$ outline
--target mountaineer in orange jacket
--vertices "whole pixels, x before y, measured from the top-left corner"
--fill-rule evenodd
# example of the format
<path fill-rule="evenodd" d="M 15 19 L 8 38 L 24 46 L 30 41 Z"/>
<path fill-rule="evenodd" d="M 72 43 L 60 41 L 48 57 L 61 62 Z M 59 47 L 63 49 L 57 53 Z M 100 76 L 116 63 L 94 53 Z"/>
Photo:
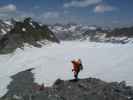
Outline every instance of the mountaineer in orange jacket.
<path fill-rule="evenodd" d="M 80 59 L 79 58 L 76 62 L 76 60 L 72 60 L 71 62 L 73 65 L 72 73 L 73 72 L 74 72 L 74 76 L 76 80 L 78 79 L 78 75 L 81 70 L 83 70 L 83 68 L 82 63 Z"/>

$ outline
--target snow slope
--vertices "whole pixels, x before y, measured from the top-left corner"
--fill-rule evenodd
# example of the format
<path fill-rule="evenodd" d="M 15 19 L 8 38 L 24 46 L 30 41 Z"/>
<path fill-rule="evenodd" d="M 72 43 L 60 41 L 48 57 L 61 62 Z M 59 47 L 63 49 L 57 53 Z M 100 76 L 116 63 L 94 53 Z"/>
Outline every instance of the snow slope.
<path fill-rule="evenodd" d="M 82 41 L 83 42 L 76 41 L 72 41 L 74 42 L 63 42 L 60 44 L 50 44 L 41 48 L 29 47 L 25 47 L 24 51 L 20 49 L 18 49 L 12 54 L 4 55 L 0 55 L 0 96 L 7 92 L 6 87 L 9 83 L 12 80 L 8 77 L 15 74 L 17 74 L 16 73 L 32 67 L 37 68 L 32 72 L 35 73 L 35 81 L 41 84 L 41 83 L 45 83 L 45 85 L 52 85 L 53 82 L 58 78 L 65 79 L 69 79 L 73 78 L 73 74 L 71 71 L 71 65 L 70 61 L 76 58 L 81 58 L 84 65 L 84 70 L 80 73 L 79 77 L 81 78 L 90 77 L 95 77 L 100 78 L 107 81 L 122 81 L 124 80 L 128 82 L 128 84 L 133 85 L 133 77 L 132 79 L 133 73 L 133 62 L 132 64 L 133 55 L 132 50 L 133 52 L 133 46 L 130 44 L 120 45 L 122 44 L 97 43 Z"/>

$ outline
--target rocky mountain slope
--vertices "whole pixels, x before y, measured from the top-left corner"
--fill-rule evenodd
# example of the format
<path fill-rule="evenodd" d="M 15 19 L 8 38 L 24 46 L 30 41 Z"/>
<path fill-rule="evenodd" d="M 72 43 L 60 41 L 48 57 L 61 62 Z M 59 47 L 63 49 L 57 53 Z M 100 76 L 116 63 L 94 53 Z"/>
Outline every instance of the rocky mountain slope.
<path fill-rule="evenodd" d="M 88 38 L 89 36 L 90 41 L 99 42 L 104 42 L 119 43 L 123 44 L 128 43 L 133 43 L 133 27 L 129 27 L 127 28 L 117 28 L 110 30 L 104 30 L 100 28 L 96 30 L 91 31 L 89 30 L 84 33 L 83 32 L 83 37 Z"/>
<path fill-rule="evenodd" d="M 4 20 L 6 21 L 0 20 L 0 38 L 4 35 L 11 30 L 12 27 L 13 29 L 13 20 Z"/>
<path fill-rule="evenodd" d="M 67 24 L 63 24 L 65 25 L 61 24 L 57 24 L 51 25 L 49 27 L 56 35 L 60 40 L 72 40 L 81 39 L 82 37 L 82 33 L 87 31 L 89 29 L 93 29 L 97 28 L 94 26 L 82 25 L 71 23 Z"/>
<path fill-rule="evenodd" d="M 34 82 L 34 75 L 32 72 L 33 68 L 20 72 L 15 75 L 12 76 L 12 81 L 8 86 L 8 91 L 0 100 L 133 100 L 133 87 L 129 86 L 128 87 L 124 81 L 119 83 L 117 82 L 113 82 L 109 83 L 95 78 L 90 78 L 75 80 L 66 80 L 66 81 L 58 79 L 51 87 L 46 87 L 43 85 L 38 85 L 38 84 Z"/>
<path fill-rule="evenodd" d="M 33 22 L 31 18 L 28 18 L 24 19 L 24 21 L 18 21 L 14 22 L 13 28 L 8 32 L 4 35 L 3 34 L 0 40 L 0 53 L 7 53 L 12 52 L 17 48 L 23 48 L 24 44 L 26 43 L 37 47 L 41 47 L 41 43 L 44 43 L 45 45 L 45 42 L 40 42 L 43 41 L 50 41 L 59 43 L 59 41 L 51 30 L 49 30 L 49 28 L 45 25 L 41 25 L 34 21 Z"/>
<path fill-rule="evenodd" d="M 50 28 L 56 35 L 59 39 L 64 40 L 87 40 L 95 42 L 102 42 L 119 43 L 123 44 L 128 43 L 133 43 L 133 27 L 127 27 L 111 29 L 107 27 L 108 28 L 104 28 L 96 26 L 83 25 L 71 24 L 61 25 L 63 24 L 57 24 L 50 26 Z"/>
<path fill-rule="evenodd" d="M 45 31 L 46 27 L 48 28 L 47 29 L 46 31 L 50 30 L 55 34 L 53 37 L 55 37 L 55 41 L 58 41 L 57 38 L 60 40 L 87 40 L 95 42 L 102 42 L 119 43 L 123 44 L 128 43 L 133 43 L 133 27 L 129 27 L 117 28 L 111 30 L 110 28 L 104 28 L 93 25 L 83 25 L 71 23 L 67 24 L 60 24 L 48 25 L 48 27 L 46 25 L 41 25 L 36 22 L 32 21 L 26 22 L 26 20 L 22 23 L 25 23 L 25 25 L 19 25 L 20 28 L 18 28 L 18 22 L 17 23 L 17 28 L 15 32 L 24 33 L 24 30 L 26 34 L 26 30 L 28 33 L 34 30 L 35 28 L 38 32 L 43 29 L 41 28 L 45 29 L 42 31 Z M 6 21 L 2 21 L 1 19 L 0 24 L 0 38 L 2 38 L 5 34 L 14 32 L 15 31 L 10 31 L 13 29 L 13 25 L 16 29 L 16 22 L 14 20 Z M 26 28 L 24 27 L 31 28 L 27 30 L 26 29 Z M 26 24 L 27 22 L 29 25 L 28 27 Z M 35 25 L 36 27 L 36 28 L 34 27 Z M 38 28 L 41 27 L 40 29 Z M 32 44 L 34 44 L 33 42 Z M 56 35 L 56 37 L 55 36 Z"/>

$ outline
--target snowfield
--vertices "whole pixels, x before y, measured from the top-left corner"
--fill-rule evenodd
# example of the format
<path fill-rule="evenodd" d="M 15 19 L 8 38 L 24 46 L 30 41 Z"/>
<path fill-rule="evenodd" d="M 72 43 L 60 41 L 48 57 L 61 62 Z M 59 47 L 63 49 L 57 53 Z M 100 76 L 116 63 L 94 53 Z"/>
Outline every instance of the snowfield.
<path fill-rule="evenodd" d="M 14 53 L 6 55 L 0 55 L 0 96 L 1 96 L 6 93 L 7 89 L 6 90 L 7 85 L 11 82 L 10 76 L 15 74 L 26 69 L 34 67 L 36 69 L 32 72 L 35 73 L 35 81 L 39 83 L 40 84 L 44 83 L 44 84 L 49 86 L 53 84 L 54 81 L 58 78 L 64 79 L 64 80 L 73 78 L 73 73 L 71 72 L 72 66 L 71 62 L 70 61 L 76 58 L 81 58 L 84 66 L 84 70 L 81 72 L 79 76 L 80 78 L 93 77 L 99 78 L 106 81 L 121 81 L 125 80 L 128 84 L 133 85 L 133 55 L 133 48 L 132 44 L 128 44 L 122 45 L 121 44 L 97 43 L 82 41 L 83 42 L 77 41 L 73 41 L 75 42 L 63 42 L 60 44 L 52 44 L 45 46 L 41 48 L 29 47 L 25 47 L 24 50 L 18 49 Z"/>

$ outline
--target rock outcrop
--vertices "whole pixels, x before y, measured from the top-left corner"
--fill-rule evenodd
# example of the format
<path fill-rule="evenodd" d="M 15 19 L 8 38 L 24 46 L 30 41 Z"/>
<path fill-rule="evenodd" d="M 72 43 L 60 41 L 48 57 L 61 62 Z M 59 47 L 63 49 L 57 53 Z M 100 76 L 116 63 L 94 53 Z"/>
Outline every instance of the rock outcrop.
<path fill-rule="evenodd" d="M 21 72 L 11 77 L 12 78 L 12 82 L 10 83 L 8 87 L 8 91 L 5 96 L 2 97 L 1 100 L 133 100 L 133 87 L 129 86 L 127 86 L 125 82 L 113 82 L 111 83 L 105 82 L 99 79 L 94 78 L 90 78 L 75 80 L 65 80 L 65 81 L 60 79 L 56 80 L 56 82 L 50 87 L 45 87 L 41 89 L 40 88 L 41 86 L 35 83 L 33 78 L 34 76 L 32 72 L 30 72 L 34 69 L 28 69 L 28 70 Z"/>

